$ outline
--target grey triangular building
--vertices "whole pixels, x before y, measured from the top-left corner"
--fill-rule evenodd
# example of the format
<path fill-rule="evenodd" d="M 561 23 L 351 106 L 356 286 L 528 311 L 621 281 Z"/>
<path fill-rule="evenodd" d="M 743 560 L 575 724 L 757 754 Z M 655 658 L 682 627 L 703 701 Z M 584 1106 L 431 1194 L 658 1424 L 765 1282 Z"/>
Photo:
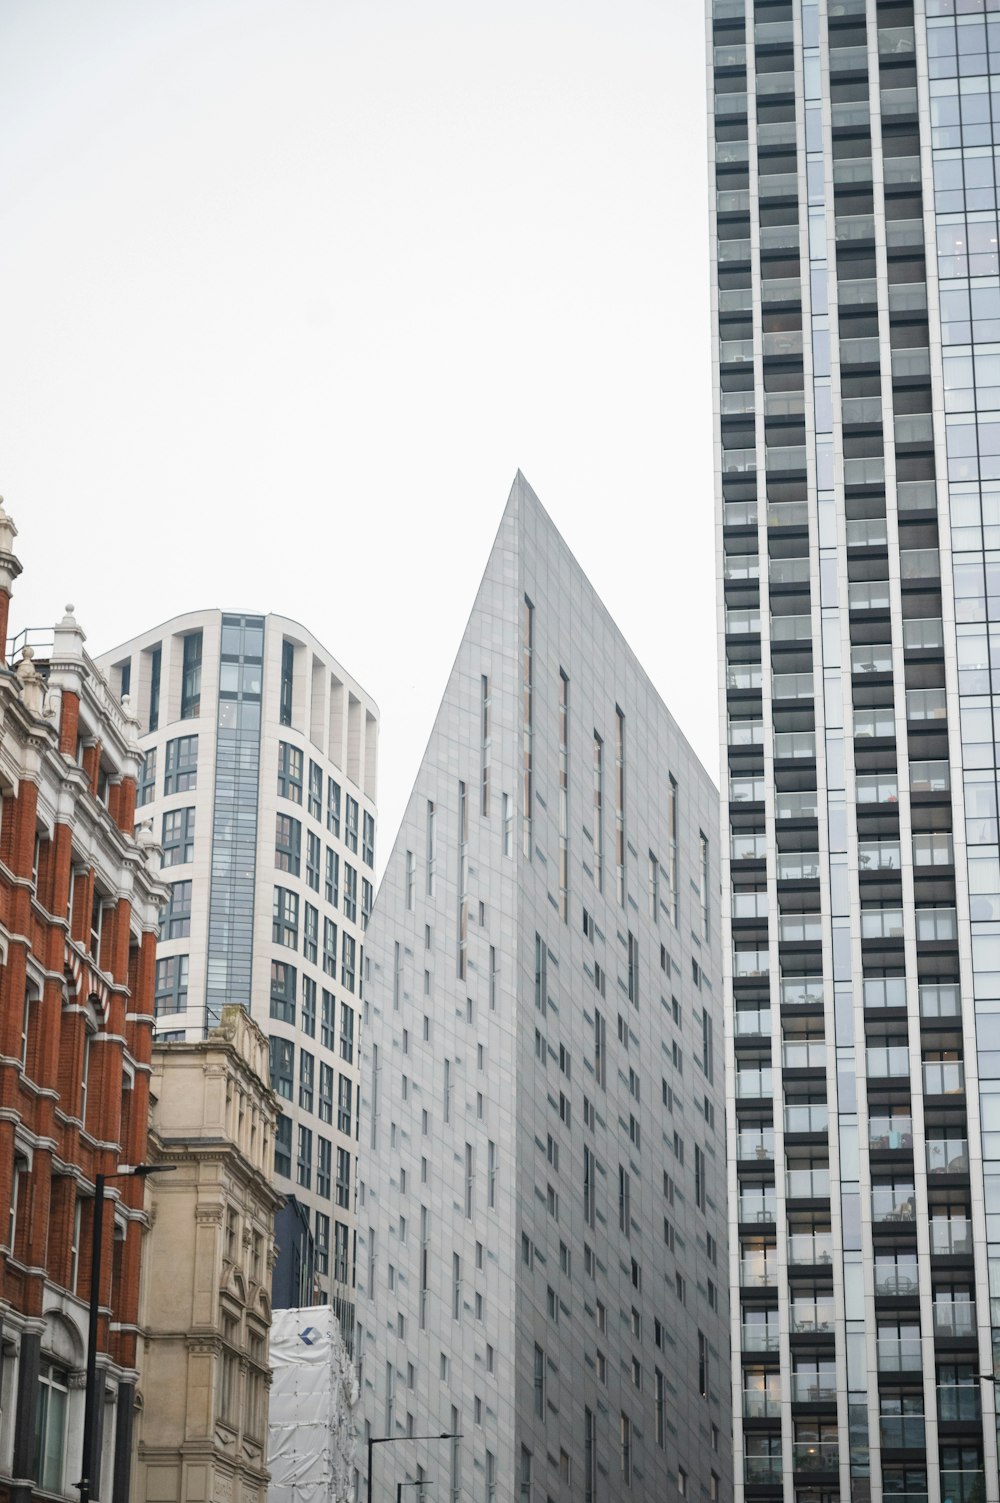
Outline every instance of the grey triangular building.
<path fill-rule="evenodd" d="M 574 1502 L 730 1496 L 728 1329 L 717 792 L 527 482 L 517 474 L 375 905 L 366 941 L 358 1223 L 358 1343 L 366 1437 L 395 1441 L 374 1447 L 374 1498 L 393 1498 L 398 1481 L 435 1479 L 426 1496 L 454 1503 Z M 461 1440 L 406 1439 L 460 1432 Z"/>

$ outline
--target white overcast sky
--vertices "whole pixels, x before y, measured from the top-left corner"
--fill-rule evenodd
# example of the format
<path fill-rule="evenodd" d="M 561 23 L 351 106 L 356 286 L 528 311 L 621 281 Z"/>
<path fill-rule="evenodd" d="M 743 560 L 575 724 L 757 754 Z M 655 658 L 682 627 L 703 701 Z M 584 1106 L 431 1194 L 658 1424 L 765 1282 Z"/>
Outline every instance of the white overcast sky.
<path fill-rule="evenodd" d="M 0 22 L 0 488 L 21 533 L 12 627 L 50 624 L 72 600 L 95 653 L 174 613 L 208 605 L 281 611 L 307 624 L 381 706 L 381 857 L 387 856 L 516 468 L 524 471 L 709 770 L 717 768 L 703 3 L 699 0 L 3 0 Z"/>

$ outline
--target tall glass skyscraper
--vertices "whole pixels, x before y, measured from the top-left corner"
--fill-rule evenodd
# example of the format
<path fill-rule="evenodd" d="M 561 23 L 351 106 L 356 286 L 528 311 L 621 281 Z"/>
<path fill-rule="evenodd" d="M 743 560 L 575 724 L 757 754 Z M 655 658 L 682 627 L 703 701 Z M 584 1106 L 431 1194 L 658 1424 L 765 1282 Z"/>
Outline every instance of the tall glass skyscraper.
<path fill-rule="evenodd" d="M 998 1498 L 995 1385 L 980 1377 L 1000 1369 L 1000 1183 L 1000 900 L 992 650 L 1000 647 L 1000 415 L 1000 314 L 994 142 L 1000 133 L 1000 13 L 994 0 L 711 0 L 709 11 L 722 703 L 730 820 L 724 867 L 736 1497 L 815 1503 L 955 1503 Z"/>

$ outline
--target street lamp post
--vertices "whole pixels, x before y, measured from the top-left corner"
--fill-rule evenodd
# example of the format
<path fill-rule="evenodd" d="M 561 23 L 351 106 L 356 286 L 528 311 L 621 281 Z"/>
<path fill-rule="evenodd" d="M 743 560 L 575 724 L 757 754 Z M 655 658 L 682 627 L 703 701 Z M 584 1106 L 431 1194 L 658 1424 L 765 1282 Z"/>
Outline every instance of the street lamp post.
<path fill-rule="evenodd" d="M 141 1164 L 121 1169 L 108 1175 L 98 1173 L 95 1177 L 95 1198 L 92 1234 L 89 1315 L 81 1479 L 77 1486 L 81 1503 L 90 1503 L 93 1474 L 96 1436 L 95 1432 L 98 1414 L 96 1369 L 103 1231 L 104 1196 L 106 1183 L 112 1180 L 128 1177 L 144 1177 L 157 1172 L 171 1172 L 178 1166 Z"/>
<path fill-rule="evenodd" d="M 404 1442 L 451 1440 L 463 1438 L 460 1433 L 443 1432 L 439 1434 L 414 1436 L 407 1435 L 375 1437 L 370 1435 L 367 1442 L 367 1503 L 373 1503 L 373 1476 L 372 1472 L 374 1447 L 380 1444 Z"/>

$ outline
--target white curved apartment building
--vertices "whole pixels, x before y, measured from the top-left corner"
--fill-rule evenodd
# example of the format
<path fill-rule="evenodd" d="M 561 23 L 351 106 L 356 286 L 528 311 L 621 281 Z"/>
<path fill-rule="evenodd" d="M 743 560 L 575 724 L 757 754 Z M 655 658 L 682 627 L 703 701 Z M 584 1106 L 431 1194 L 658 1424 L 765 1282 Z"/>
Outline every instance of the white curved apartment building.
<path fill-rule="evenodd" d="M 156 1004 L 158 1038 L 200 1038 L 217 1022 L 224 1004 L 245 1005 L 270 1039 L 272 1083 L 281 1101 L 275 1164 L 275 1184 L 307 1212 L 315 1249 L 314 1265 L 302 1215 L 278 1227 L 282 1252 L 275 1274 L 275 1304 L 294 1304 L 318 1294 L 340 1306 L 346 1335 L 353 1320 L 356 1147 L 363 933 L 374 894 L 374 845 L 378 712 L 375 703 L 308 630 L 284 617 L 214 609 L 185 614 L 145 631 L 99 659 L 115 691 L 130 694 L 141 724 L 145 761 L 140 778 L 137 819 L 150 822 L 163 847 L 163 876 L 170 889 L 158 950 Z"/>

